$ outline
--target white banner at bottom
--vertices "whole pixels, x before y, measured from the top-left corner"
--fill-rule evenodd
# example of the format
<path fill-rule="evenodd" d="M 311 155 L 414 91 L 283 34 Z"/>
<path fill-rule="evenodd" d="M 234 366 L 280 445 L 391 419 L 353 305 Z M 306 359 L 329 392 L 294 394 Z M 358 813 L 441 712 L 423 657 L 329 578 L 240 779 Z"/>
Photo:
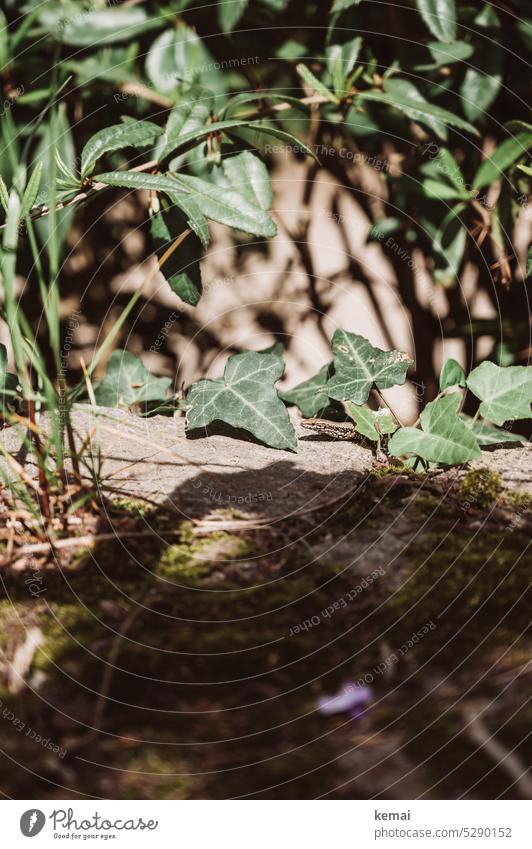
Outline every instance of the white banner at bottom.
<path fill-rule="evenodd" d="M 107 800 L 57 801 L 4 801 L 0 802 L 0 813 L 2 826 L 1 845 L 7 848 L 32 845 L 36 849 L 76 844 L 80 845 L 128 847 L 184 847 L 191 849 L 287 849 L 298 847 L 306 849 L 364 849 L 368 847 L 408 847 L 414 849 L 458 848 L 525 849 L 532 847 L 532 801 L 377 801 L 117 801 Z"/>

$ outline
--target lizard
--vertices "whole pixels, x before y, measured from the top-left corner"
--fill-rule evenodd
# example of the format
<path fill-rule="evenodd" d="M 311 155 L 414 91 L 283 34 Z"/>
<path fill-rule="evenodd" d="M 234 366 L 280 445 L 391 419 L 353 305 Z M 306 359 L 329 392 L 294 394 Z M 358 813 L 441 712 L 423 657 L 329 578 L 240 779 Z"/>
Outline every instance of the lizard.
<path fill-rule="evenodd" d="M 357 441 L 361 446 L 375 448 L 376 458 L 378 462 L 388 462 L 386 455 L 381 449 L 380 442 L 376 445 L 365 438 L 357 431 L 353 422 L 342 421 L 338 422 L 313 417 L 301 419 L 301 425 L 305 428 L 311 430 L 318 434 L 322 434 L 335 439 Z"/>

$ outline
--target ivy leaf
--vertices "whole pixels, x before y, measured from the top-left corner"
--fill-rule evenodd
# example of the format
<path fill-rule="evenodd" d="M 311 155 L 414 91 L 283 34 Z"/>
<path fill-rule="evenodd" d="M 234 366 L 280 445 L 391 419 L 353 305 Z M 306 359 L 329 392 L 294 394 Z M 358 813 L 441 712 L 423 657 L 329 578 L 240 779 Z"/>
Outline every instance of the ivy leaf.
<path fill-rule="evenodd" d="M 218 186 L 193 176 L 180 174 L 175 176 L 175 183 L 189 192 L 191 198 L 204 215 L 213 220 L 250 234 L 265 237 L 276 236 L 277 228 L 272 218 L 262 209 L 253 204 L 243 195 L 233 189 Z"/>
<path fill-rule="evenodd" d="M 200 261 L 201 255 L 201 244 L 195 235 L 190 234 L 164 262 L 160 269 L 171 288 L 185 303 L 195 306 L 201 297 L 202 285 Z M 176 207 L 162 210 L 151 218 L 150 225 L 151 235 L 159 262 L 172 244 L 184 230 L 186 226 L 185 219 Z"/>
<path fill-rule="evenodd" d="M 347 415 L 351 418 L 354 423 L 356 431 L 368 439 L 375 442 L 380 443 L 382 435 L 394 433 L 397 429 L 397 425 L 394 420 L 390 412 L 387 408 L 382 408 L 376 411 L 372 410 L 366 406 L 357 405 L 347 400 L 343 405 Z"/>
<path fill-rule="evenodd" d="M 299 384 L 290 390 L 278 392 L 280 397 L 286 404 L 293 404 L 297 406 L 305 418 L 311 418 L 316 416 L 328 407 L 329 402 L 328 383 L 332 370 L 332 362 L 322 367 L 318 373 L 309 379 Z"/>
<path fill-rule="evenodd" d="M 223 160 L 223 172 L 234 189 L 251 203 L 265 210 L 270 209 L 273 203 L 273 197 L 267 168 L 261 160 L 247 150 L 237 155 Z"/>
<path fill-rule="evenodd" d="M 242 16 L 248 4 L 249 0 L 222 0 L 218 4 L 218 17 L 219 23 L 224 33 L 229 33 L 233 31 L 236 25 Z"/>
<path fill-rule="evenodd" d="M 284 362 L 277 352 L 256 352 L 248 351 L 230 357 L 225 367 L 224 377 L 214 380 L 203 379 L 192 385 L 187 394 L 187 431 L 205 427 L 216 421 L 224 422 L 232 427 L 246 430 L 266 445 L 276 448 L 297 451 L 297 443 L 294 430 L 285 406 L 278 396 L 275 386 L 276 381 L 283 375 Z"/>
<path fill-rule="evenodd" d="M 503 429 L 497 427 L 486 421 L 475 419 L 462 413 L 460 417 L 464 422 L 472 431 L 478 443 L 481 447 L 485 447 L 497 444 L 510 443 L 519 443 L 526 442 L 526 437 L 516 433 Z"/>
<path fill-rule="evenodd" d="M 456 385 L 465 388 L 466 384 L 466 378 L 464 370 L 458 362 L 453 358 L 449 358 L 445 363 L 440 373 L 439 388 L 441 392 Z"/>
<path fill-rule="evenodd" d="M 360 405 L 366 402 L 374 385 L 381 389 L 404 384 L 408 368 L 414 363 L 406 353 L 394 350 L 386 351 L 375 347 L 364 337 L 339 329 L 334 334 L 332 343 L 335 373 L 329 382 L 329 397 L 338 400 L 348 400 Z"/>
<path fill-rule="evenodd" d="M 151 122 L 140 120 L 106 127 L 92 136 L 84 146 L 81 157 L 81 175 L 83 179 L 90 173 L 98 159 L 103 155 L 108 152 L 129 147 L 141 147 L 152 143 L 163 131 L 159 126 Z"/>
<path fill-rule="evenodd" d="M 111 356 L 109 361 L 104 379 L 95 386 L 94 393 L 97 404 L 108 407 L 126 406 L 131 409 L 162 402 L 165 398 L 172 382 L 170 378 L 157 378 L 148 371 L 140 359 L 130 352 L 123 350 L 115 350 Z"/>
<path fill-rule="evenodd" d="M 400 428 L 391 438 L 388 448 L 390 454 L 397 457 L 413 454 L 429 462 L 440 463 L 447 465 L 461 464 L 480 457 L 481 453 L 474 434 L 458 416 L 458 411 L 461 399 L 457 392 L 428 403 L 420 417 L 422 430 L 412 427 Z"/>
<path fill-rule="evenodd" d="M 440 41 L 449 43 L 454 41 L 456 37 L 456 10 L 454 0 L 416 0 L 417 7 L 420 14 L 431 33 Z"/>
<path fill-rule="evenodd" d="M 508 419 L 531 418 L 532 388 L 532 367 L 518 366 L 501 367 L 492 362 L 486 361 L 472 371 L 467 380 L 467 386 L 482 402 L 479 409 L 482 416 L 488 419 L 497 425 L 503 425 Z"/>

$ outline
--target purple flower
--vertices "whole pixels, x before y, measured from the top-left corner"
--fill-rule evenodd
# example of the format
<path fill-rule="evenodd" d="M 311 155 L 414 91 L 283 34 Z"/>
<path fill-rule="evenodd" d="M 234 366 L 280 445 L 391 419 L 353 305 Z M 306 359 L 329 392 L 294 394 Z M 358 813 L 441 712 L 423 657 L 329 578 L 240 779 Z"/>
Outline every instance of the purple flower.
<path fill-rule="evenodd" d="M 334 696 L 327 696 L 319 698 L 316 703 L 318 712 L 325 716 L 330 716 L 336 714 L 349 713 L 352 719 L 360 718 L 364 713 L 372 698 L 372 692 L 369 687 L 360 685 L 348 680 Z"/>

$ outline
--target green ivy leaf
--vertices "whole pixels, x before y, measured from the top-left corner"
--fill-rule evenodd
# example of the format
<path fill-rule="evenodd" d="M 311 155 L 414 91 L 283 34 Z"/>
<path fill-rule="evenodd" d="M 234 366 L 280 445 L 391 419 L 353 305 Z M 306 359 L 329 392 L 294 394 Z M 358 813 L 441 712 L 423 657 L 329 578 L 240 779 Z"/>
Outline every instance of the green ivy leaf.
<path fill-rule="evenodd" d="M 265 237 L 276 236 L 277 228 L 274 221 L 264 210 L 250 202 L 246 197 L 233 189 L 215 185 L 194 176 L 178 174 L 174 177 L 176 183 L 190 193 L 191 198 L 204 215 L 208 218 L 234 228 L 253 235 Z"/>
<path fill-rule="evenodd" d="M 239 194 L 244 196 L 250 203 L 266 211 L 272 207 L 273 197 L 267 168 L 261 160 L 247 150 L 237 155 L 224 159 L 223 164 L 223 171 L 232 186 Z"/>
<path fill-rule="evenodd" d="M 503 429 L 497 427 L 486 421 L 475 419 L 462 413 L 460 417 L 473 433 L 478 443 L 482 447 L 492 446 L 496 444 L 513 443 L 513 444 L 526 442 L 526 437 L 516 433 Z"/>
<path fill-rule="evenodd" d="M 294 430 L 286 408 L 276 392 L 275 383 L 283 374 L 284 362 L 276 352 L 254 352 L 248 351 L 230 357 L 225 367 L 224 377 L 214 380 L 200 380 L 191 387 L 187 394 L 187 431 L 205 427 L 216 421 L 224 422 L 232 427 L 246 430 L 266 445 L 276 448 L 297 451 L 297 443 Z"/>
<path fill-rule="evenodd" d="M 466 384 L 466 378 L 464 370 L 458 362 L 453 357 L 446 360 L 440 374 L 439 386 L 440 392 L 442 392 L 454 386 L 465 388 Z"/>
<path fill-rule="evenodd" d="M 479 409 L 482 416 L 497 425 L 502 425 L 510 419 L 531 418 L 532 388 L 532 367 L 520 366 L 501 367 L 491 362 L 484 362 L 471 372 L 467 380 L 467 386 L 482 402 Z"/>
<path fill-rule="evenodd" d="M 165 261 L 160 270 L 169 284 L 171 289 L 186 303 L 195 306 L 201 297 L 202 285 L 200 261 L 201 255 L 201 244 L 195 235 L 189 235 Z M 151 218 L 150 225 L 151 235 L 159 262 L 163 256 L 176 238 L 182 233 L 186 226 L 185 220 L 181 213 L 175 208 L 162 210 Z"/>
<path fill-rule="evenodd" d="M 397 430 L 397 426 L 390 412 L 387 408 L 382 408 L 376 411 L 372 410 L 366 406 L 357 405 L 347 400 L 343 405 L 347 415 L 351 418 L 354 423 L 356 431 L 366 438 L 379 444 L 383 435 L 393 433 Z"/>
<path fill-rule="evenodd" d="M 416 0 L 417 7 L 420 14 L 431 33 L 440 41 L 449 43 L 454 41 L 456 37 L 456 9 L 454 0 Z"/>
<path fill-rule="evenodd" d="M 280 391 L 279 396 L 286 404 L 293 404 L 297 406 L 305 418 L 310 418 L 318 416 L 329 405 L 328 382 L 332 368 L 332 362 L 322 367 L 318 373 L 309 379 L 286 391 Z"/>
<path fill-rule="evenodd" d="M 414 363 L 406 353 L 394 350 L 386 351 L 375 347 L 364 337 L 339 329 L 334 334 L 332 343 L 335 373 L 329 382 L 329 397 L 338 400 L 348 400 L 360 405 L 366 402 L 373 386 L 383 389 L 404 384 L 408 368 Z"/>
<path fill-rule="evenodd" d="M 420 417 L 422 430 L 412 427 L 401 428 L 392 436 L 388 448 L 390 455 L 399 457 L 413 454 L 429 462 L 440 463 L 447 465 L 461 464 L 480 457 L 481 453 L 474 434 L 457 415 L 461 399 L 457 392 L 428 403 Z"/>
<path fill-rule="evenodd" d="M 99 158 L 105 153 L 130 147 L 142 147 L 152 143 L 163 131 L 159 126 L 151 122 L 139 120 L 122 124 L 105 127 L 90 138 L 83 148 L 81 159 L 81 178 L 88 176 Z"/>
<path fill-rule="evenodd" d="M 126 406 L 130 408 L 137 408 L 161 402 L 165 399 L 172 382 L 170 378 L 157 378 L 148 371 L 140 359 L 133 354 L 124 350 L 114 350 L 109 360 L 105 377 L 94 389 L 95 397 L 97 404 L 108 407 Z"/>

